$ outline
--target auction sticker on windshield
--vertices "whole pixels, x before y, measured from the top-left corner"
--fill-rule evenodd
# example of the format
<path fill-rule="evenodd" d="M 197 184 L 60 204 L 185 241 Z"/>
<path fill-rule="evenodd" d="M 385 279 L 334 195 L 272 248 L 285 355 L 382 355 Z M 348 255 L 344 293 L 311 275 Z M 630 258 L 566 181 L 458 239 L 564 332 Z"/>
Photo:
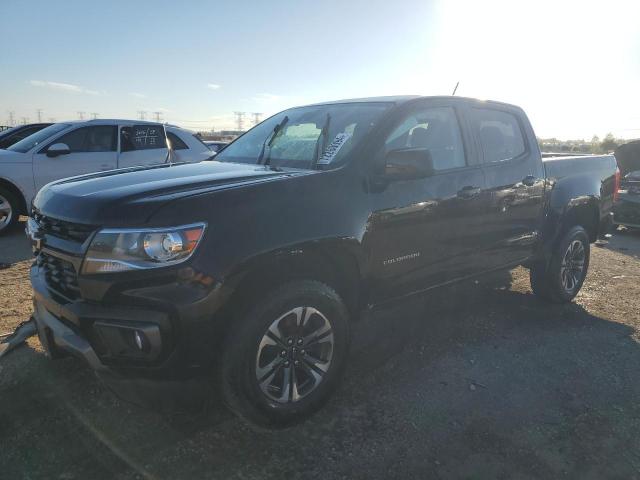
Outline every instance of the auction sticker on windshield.
<path fill-rule="evenodd" d="M 348 133 L 339 133 L 329 145 L 323 154 L 319 159 L 317 163 L 320 164 L 330 164 L 343 146 L 352 135 Z"/>

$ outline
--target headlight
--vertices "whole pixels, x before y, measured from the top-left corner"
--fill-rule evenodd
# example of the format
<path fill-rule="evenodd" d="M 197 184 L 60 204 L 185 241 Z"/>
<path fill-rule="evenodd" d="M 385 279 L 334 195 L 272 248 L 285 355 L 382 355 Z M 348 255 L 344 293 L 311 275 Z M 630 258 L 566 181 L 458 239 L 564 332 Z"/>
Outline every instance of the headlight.
<path fill-rule="evenodd" d="M 82 267 L 82 274 L 111 273 L 133 270 L 154 268 L 172 265 L 185 261 L 191 256 L 197 247 L 203 235 L 206 224 L 201 223 L 182 226 L 154 229 L 105 229 L 98 232 L 91 242 Z"/>

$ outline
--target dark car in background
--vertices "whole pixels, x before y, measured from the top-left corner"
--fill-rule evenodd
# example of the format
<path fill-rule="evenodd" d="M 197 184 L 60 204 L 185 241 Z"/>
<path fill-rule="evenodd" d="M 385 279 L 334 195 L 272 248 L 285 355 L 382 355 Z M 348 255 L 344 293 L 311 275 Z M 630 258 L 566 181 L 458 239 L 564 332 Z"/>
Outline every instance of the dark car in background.
<path fill-rule="evenodd" d="M 35 123 L 33 124 L 29 124 L 17 126 L 0 132 L 0 149 L 5 149 L 27 137 L 51 125 L 51 123 Z"/>
<path fill-rule="evenodd" d="M 640 228 L 640 140 L 636 140 L 620 146 L 615 150 L 615 155 L 621 170 L 622 179 L 621 180 L 620 191 L 616 199 L 614 210 L 614 224 L 621 225 L 635 229 Z"/>

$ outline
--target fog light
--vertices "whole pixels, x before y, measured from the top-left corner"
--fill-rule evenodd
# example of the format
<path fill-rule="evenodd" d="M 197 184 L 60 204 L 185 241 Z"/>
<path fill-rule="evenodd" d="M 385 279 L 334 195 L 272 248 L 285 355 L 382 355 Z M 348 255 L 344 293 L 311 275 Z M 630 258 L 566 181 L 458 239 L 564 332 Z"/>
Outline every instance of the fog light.
<path fill-rule="evenodd" d="M 144 343 L 143 334 L 139 331 L 136 330 L 134 333 L 134 337 L 135 343 L 138 348 L 138 349 L 142 351 L 144 347 Z"/>

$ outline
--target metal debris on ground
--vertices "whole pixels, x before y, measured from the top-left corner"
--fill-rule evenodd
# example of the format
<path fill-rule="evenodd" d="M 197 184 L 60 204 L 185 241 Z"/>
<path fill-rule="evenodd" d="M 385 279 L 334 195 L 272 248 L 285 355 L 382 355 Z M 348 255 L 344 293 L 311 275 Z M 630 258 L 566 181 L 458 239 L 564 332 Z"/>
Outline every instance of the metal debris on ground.
<path fill-rule="evenodd" d="M 27 321 L 20 323 L 14 332 L 12 333 L 0 335 L 0 359 L 9 352 L 24 343 L 28 337 L 34 336 L 37 332 L 35 321 L 32 318 Z"/>

